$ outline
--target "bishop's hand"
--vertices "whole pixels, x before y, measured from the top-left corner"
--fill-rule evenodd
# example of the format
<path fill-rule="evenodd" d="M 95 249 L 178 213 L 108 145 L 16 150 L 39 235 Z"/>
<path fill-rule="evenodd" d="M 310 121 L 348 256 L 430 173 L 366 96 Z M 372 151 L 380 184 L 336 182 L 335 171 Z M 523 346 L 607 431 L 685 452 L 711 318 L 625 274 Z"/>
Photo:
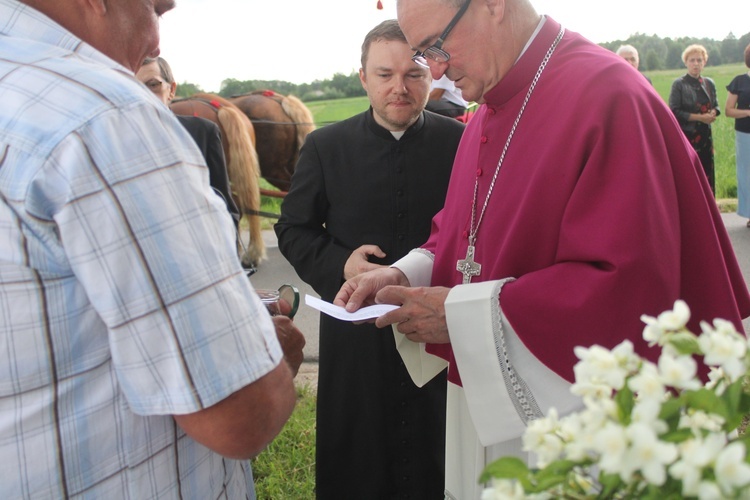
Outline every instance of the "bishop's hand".
<path fill-rule="evenodd" d="M 451 288 L 441 287 L 414 287 L 389 286 L 382 289 L 376 296 L 376 303 L 383 303 L 401 305 L 398 309 L 389 312 L 377 318 L 375 325 L 381 328 L 391 324 L 397 324 L 397 330 L 406 335 L 407 339 L 414 342 L 431 343 L 449 343 L 450 341 L 445 314 L 445 301 Z"/>
<path fill-rule="evenodd" d="M 409 286 L 407 278 L 399 269 L 391 267 L 382 267 L 356 276 L 348 280 L 344 283 L 334 299 L 333 304 L 343 307 L 349 312 L 353 312 L 357 310 L 361 307 L 375 304 L 375 295 L 386 286 L 393 285 Z"/>

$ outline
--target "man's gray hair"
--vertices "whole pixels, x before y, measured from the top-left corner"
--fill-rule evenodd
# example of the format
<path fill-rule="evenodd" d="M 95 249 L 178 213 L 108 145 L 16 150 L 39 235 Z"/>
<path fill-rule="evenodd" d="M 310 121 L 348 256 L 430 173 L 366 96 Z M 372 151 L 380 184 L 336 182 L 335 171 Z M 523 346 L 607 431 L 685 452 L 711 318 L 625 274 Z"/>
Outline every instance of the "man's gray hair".
<path fill-rule="evenodd" d="M 616 52 L 617 55 L 621 55 L 621 54 L 626 52 L 636 54 L 634 55 L 638 56 L 638 50 L 632 45 L 628 44 L 624 44 L 619 47 Z"/>

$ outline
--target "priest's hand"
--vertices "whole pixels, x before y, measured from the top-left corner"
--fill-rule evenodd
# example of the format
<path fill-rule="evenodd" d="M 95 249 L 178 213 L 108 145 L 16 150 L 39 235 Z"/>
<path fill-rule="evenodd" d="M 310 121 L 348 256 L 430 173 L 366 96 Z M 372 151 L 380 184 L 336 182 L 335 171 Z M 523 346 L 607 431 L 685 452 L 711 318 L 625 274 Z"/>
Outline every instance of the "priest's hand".
<path fill-rule="evenodd" d="M 278 339 L 284 354 L 284 358 L 291 370 L 293 377 L 297 375 L 300 366 L 304 359 L 303 350 L 306 343 L 305 337 L 302 333 L 294 324 L 290 318 L 280 315 L 272 317 Z"/>
<path fill-rule="evenodd" d="M 334 299 L 333 304 L 343 307 L 349 312 L 353 312 L 364 306 L 375 304 L 375 295 L 384 287 L 390 285 L 395 285 L 408 286 L 409 283 L 406 277 L 399 269 L 391 267 L 383 267 L 358 275 L 348 280 L 344 283 Z"/>
<path fill-rule="evenodd" d="M 407 339 L 414 342 L 433 343 L 449 343 L 450 339 L 447 326 L 444 304 L 450 289 L 445 287 L 417 287 L 413 288 L 397 286 L 389 286 L 382 289 L 376 296 L 376 302 L 380 303 L 401 305 L 401 307 L 378 317 L 375 323 L 377 327 L 381 328 L 391 324 L 397 324 L 397 330 L 406 335 Z"/>
<path fill-rule="evenodd" d="M 384 258 L 387 256 L 378 245 L 363 245 L 354 250 L 346 262 L 344 268 L 344 279 L 348 280 L 362 273 L 382 267 L 382 265 L 372 263 L 368 260 L 370 255 L 380 258 Z"/>

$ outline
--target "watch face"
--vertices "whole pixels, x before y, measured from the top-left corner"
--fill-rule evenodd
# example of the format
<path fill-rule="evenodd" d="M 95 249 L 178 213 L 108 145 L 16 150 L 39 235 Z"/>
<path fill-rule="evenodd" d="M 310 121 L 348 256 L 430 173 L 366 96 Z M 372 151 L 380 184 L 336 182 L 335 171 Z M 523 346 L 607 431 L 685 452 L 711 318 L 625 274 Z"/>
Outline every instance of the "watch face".
<path fill-rule="evenodd" d="M 286 315 L 290 318 L 293 318 L 297 311 L 299 306 L 300 296 L 299 290 L 293 285 L 289 284 L 283 284 L 278 290 L 279 298 L 284 300 L 291 305 L 291 312 Z"/>

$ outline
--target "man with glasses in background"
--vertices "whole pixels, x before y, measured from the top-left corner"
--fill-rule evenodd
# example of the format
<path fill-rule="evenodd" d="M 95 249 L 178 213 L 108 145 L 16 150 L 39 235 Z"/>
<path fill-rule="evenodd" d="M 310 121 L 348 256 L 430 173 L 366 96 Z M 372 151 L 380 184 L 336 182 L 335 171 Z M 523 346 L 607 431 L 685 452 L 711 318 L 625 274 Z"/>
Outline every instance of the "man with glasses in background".
<path fill-rule="evenodd" d="M 550 17 L 539 15 L 528 0 L 398 0 L 398 20 L 414 52 L 414 61 L 430 69 L 434 79 L 446 74 L 462 92 L 464 98 L 482 104 L 466 128 L 456 158 L 444 209 L 435 217 L 429 241 L 391 266 L 355 276 L 343 285 L 334 302 L 350 311 L 375 302 L 401 306 L 374 321 L 380 327 L 391 324 L 411 342 L 402 343 L 402 356 L 419 384 L 448 363 L 446 497 L 472 500 L 480 497 L 479 474 L 486 463 L 506 454 L 524 457 L 520 438 L 527 423 L 556 407 L 561 416 L 582 406 L 580 399 L 569 394 L 576 362 L 574 347 L 598 344 L 610 349 L 627 339 L 639 354 L 653 361 L 660 351 L 649 347 L 642 337 L 641 314 L 657 315 L 683 298 L 692 310 L 690 328 L 699 331 L 699 321 L 725 318 L 741 331 L 743 317 L 750 315 L 750 297 L 697 156 L 685 141 L 669 109 L 644 78 L 636 78 L 618 56 L 567 30 Z"/>

